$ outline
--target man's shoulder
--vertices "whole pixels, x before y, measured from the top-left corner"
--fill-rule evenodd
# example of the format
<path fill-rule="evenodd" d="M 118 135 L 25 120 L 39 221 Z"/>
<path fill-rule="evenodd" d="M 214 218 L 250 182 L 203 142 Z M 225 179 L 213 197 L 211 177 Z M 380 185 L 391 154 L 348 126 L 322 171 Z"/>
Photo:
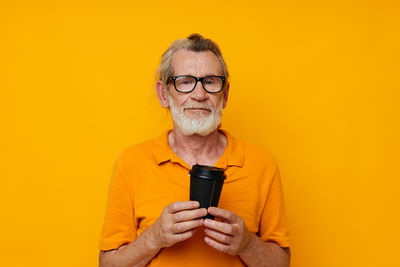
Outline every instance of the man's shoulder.
<path fill-rule="evenodd" d="M 148 139 L 148 140 L 137 143 L 129 146 L 122 150 L 117 160 L 121 162 L 129 161 L 131 162 L 137 160 L 143 160 L 143 159 L 152 157 L 154 149 L 155 149 L 157 141 L 159 138 Z"/>
<path fill-rule="evenodd" d="M 249 163 L 250 162 L 264 164 L 272 165 L 276 165 L 276 160 L 272 153 L 268 150 L 252 142 L 248 142 L 247 140 L 240 139 L 236 137 L 235 137 L 230 134 L 232 140 L 234 144 L 235 142 L 237 147 L 238 146 L 242 147 L 245 158 L 245 162 Z"/>
<path fill-rule="evenodd" d="M 251 154 L 257 157 L 261 157 L 265 159 L 267 159 L 274 160 L 274 156 L 266 149 L 261 147 L 261 146 L 251 143 L 243 142 L 244 150 L 249 154 Z"/>

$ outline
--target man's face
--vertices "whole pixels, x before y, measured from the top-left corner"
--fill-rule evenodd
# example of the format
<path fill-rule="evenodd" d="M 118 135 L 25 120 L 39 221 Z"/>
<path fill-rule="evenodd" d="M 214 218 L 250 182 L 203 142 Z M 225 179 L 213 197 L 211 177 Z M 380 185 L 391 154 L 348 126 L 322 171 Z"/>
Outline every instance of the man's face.
<path fill-rule="evenodd" d="M 222 108 L 226 106 L 227 96 L 227 90 L 214 94 L 207 93 L 203 88 L 201 82 L 198 82 L 194 90 L 189 93 L 180 93 L 175 90 L 173 83 L 170 84 L 167 91 L 167 96 L 168 102 L 174 122 L 174 126 L 179 127 L 182 132 L 186 135 L 198 134 L 203 136 L 211 133 L 219 127 L 222 112 Z M 213 76 L 211 75 L 224 76 L 221 64 L 217 56 L 210 51 L 202 52 L 195 52 L 182 49 L 174 53 L 172 57 L 172 67 L 174 71 L 174 76 L 179 75 L 191 75 L 196 77 Z"/>

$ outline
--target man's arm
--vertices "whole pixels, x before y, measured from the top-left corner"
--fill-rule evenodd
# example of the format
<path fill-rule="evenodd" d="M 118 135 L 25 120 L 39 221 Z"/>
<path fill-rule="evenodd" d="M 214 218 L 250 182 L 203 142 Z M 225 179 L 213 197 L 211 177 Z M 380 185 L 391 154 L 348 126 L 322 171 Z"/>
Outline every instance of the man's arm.
<path fill-rule="evenodd" d="M 289 267 L 290 263 L 290 250 L 281 248 L 280 246 L 272 242 L 265 242 L 247 229 L 242 219 L 234 213 L 230 211 L 214 207 L 210 207 L 208 210 L 209 213 L 224 220 L 222 222 L 208 219 L 204 220 L 204 226 L 206 227 L 205 234 L 206 232 L 205 242 L 212 247 L 220 251 L 233 255 L 238 255 L 246 265 L 251 266 L 284 267 Z"/>
<path fill-rule="evenodd" d="M 251 240 L 246 250 L 239 254 L 240 258 L 249 266 L 258 266 L 279 267 L 283 266 L 288 267 L 290 266 L 290 248 L 282 248 L 277 244 L 273 242 L 266 242 L 252 233 L 251 234 Z"/>
<path fill-rule="evenodd" d="M 106 251 L 100 251 L 99 260 L 99 267 L 118 266 L 122 267 L 135 266 L 145 266 L 156 256 L 160 249 L 159 247 L 155 246 L 154 237 L 152 233 L 151 227 L 150 227 L 140 235 L 132 242 L 128 244 L 123 245 L 117 249 Z"/>
<path fill-rule="evenodd" d="M 194 233 L 197 227 L 203 225 L 203 219 L 200 218 L 207 214 L 206 209 L 198 209 L 199 203 L 195 201 L 186 201 L 184 202 L 175 202 L 167 206 L 154 224 L 152 225 L 132 242 L 117 249 L 106 251 L 101 251 L 99 257 L 99 267 L 106 267 L 116 266 L 120 267 L 146 266 L 157 254 L 162 248 L 171 246 L 177 242 L 181 242 L 191 237 Z"/>

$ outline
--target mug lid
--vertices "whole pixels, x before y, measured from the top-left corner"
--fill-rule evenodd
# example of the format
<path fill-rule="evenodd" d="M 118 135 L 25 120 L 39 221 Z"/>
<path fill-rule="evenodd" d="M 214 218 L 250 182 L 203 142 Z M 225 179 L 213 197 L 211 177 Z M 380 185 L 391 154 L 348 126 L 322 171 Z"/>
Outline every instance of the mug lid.
<path fill-rule="evenodd" d="M 204 165 L 196 164 L 192 166 L 192 168 L 189 173 L 190 175 L 205 179 L 222 179 L 222 180 L 226 179 L 226 175 L 224 173 L 224 169 L 212 166 L 210 166 Z"/>

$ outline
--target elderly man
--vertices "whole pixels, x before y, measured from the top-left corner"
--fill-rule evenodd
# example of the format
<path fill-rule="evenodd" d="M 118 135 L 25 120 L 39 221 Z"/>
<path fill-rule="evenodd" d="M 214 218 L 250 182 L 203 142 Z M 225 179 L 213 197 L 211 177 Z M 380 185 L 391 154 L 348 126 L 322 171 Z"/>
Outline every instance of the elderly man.
<path fill-rule="evenodd" d="M 267 266 L 289 266 L 290 254 L 288 232 L 283 201 L 279 170 L 273 157 L 259 148 L 242 142 L 223 130 L 219 129 L 222 110 L 227 104 L 229 90 L 228 73 L 225 62 L 217 45 L 212 41 L 196 33 L 187 38 L 174 41 L 163 55 L 159 69 L 159 78 L 156 88 L 161 106 L 170 110 L 173 121 L 173 129 L 165 132 L 161 137 L 133 146 L 125 150 L 116 161 L 110 186 L 106 214 L 100 244 L 100 266 Z M 195 163 L 223 168 L 227 176 L 221 195 L 219 207 L 199 208 L 199 203 L 195 201 L 187 201 L 189 197 L 189 171 Z M 202 218 L 208 213 L 215 216 L 215 220 Z"/>

